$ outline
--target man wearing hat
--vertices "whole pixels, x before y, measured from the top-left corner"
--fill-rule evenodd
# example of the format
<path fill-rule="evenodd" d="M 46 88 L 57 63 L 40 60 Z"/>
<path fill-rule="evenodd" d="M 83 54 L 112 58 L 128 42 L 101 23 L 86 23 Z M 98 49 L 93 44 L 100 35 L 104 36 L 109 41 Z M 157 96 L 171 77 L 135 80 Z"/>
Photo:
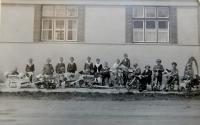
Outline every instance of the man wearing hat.
<path fill-rule="evenodd" d="M 156 87 L 155 85 L 156 89 L 160 90 L 160 88 L 162 84 L 162 75 L 163 77 L 162 73 L 164 72 L 164 68 L 162 64 L 160 63 L 162 62 L 161 59 L 157 59 L 156 61 L 156 65 L 153 67 L 153 71 L 154 75 L 153 80 L 156 81 Z"/>

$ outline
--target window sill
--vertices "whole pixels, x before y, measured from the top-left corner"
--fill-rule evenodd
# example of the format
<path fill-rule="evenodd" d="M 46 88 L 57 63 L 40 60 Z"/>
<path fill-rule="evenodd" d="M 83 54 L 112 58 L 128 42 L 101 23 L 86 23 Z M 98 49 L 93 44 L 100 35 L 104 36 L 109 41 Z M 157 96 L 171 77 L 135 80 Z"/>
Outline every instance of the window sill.
<path fill-rule="evenodd" d="M 125 46 L 132 45 L 143 46 L 143 45 L 147 46 L 200 46 L 200 44 L 196 44 L 196 45 L 195 44 L 191 45 L 187 44 L 181 44 L 165 43 L 155 43 L 157 42 L 151 43 L 150 42 L 148 43 L 141 42 L 135 43 L 136 42 L 132 43 L 134 42 L 130 43 L 101 43 L 91 42 L 87 42 L 79 41 L 81 42 L 75 41 L 68 41 L 70 42 L 66 41 L 37 41 L 33 42 L 0 42 L 0 44 L 73 44 L 88 45 L 127 45 Z"/>

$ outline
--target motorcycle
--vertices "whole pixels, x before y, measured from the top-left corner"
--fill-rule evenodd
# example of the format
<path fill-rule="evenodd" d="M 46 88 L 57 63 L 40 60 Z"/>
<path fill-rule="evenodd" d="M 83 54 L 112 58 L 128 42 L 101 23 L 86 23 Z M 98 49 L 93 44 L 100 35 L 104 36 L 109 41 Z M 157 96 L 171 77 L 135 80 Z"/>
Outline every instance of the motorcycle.
<path fill-rule="evenodd" d="M 21 73 L 18 75 L 10 75 L 8 72 L 6 75 L 7 80 L 6 81 L 6 85 L 10 88 L 30 88 L 32 85 L 30 80 L 28 76 L 27 76 L 22 73 Z"/>
<path fill-rule="evenodd" d="M 110 85 L 114 87 L 118 87 L 116 88 L 121 87 L 122 87 L 124 83 L 123 76 L 123 69 L 122 68 L 118 68 L 117 67 L 116 72 L 110 71 Z"/>
<path fill-rule="evenodd" d="M 131 89 L 135 89 L 140 91 L 140 93 L 143 89 L 142 90 L 141 80 L 143 76 L 142 75 L 134 74 L 136 73 L 132 70 L 129 70 L 127 84 L 126 82 L 126 87 L 129 92 Z"/>
<path fill-rule="evenodd" d="M 52 76 L 48 75 L 39 75 L 35 77 L 38 79 L 36 80 L 38 81 L 34 82 L 35 86 L 39 89 L 43 88 L 42 87 L 46 89 L 56 89 L 57 83 L 56 79 Z"/>
<path fill-rule="evenodd" d="M 171 74 L 171 70 L 166 69 L 166 72 L 165 70 L 164 74 L 167 80 L 167 84 L 166 82 L 164 89 L 166 91 L 171 91 L 178 90 L 179 92 L 179 81 L 178 76 L 174 76 Z"/>

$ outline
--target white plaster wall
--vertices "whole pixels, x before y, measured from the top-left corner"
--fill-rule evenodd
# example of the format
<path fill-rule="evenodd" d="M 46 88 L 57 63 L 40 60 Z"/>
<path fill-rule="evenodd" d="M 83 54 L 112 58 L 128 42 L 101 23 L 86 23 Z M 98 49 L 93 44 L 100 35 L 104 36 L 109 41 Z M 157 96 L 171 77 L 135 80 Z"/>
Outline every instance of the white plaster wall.
<path fill-rule="evenodd" d="M 124 43 L 125 41 L 125 7 L 121 6 L 88 6 L 86 7 L 85 18 L 85 41 L 91 43 Z"/>
<path fill-rule="evenodd" d="M 0 42 L 32 42 L 33 40 L 33 33 L 34 15 L 34 10 L 33 6 L 29 6 L 21 5 L 22 6 L 16 5 L 18 6 L 10 5 L 2 5 L 1 16 L 1 35 Z"/>
<path fill-rule="evenodd" d="M 179 44 L 192 45 L 198 45 L 198 8 L 196 7 L 178 7 L 177 10 L 177 16 L 178 38 Z"/>
<path fill-rule="evenodd" d="M 87 56 L 91 56 L 93 62 L 98 56 L 102 62 L 108 61 L 110 66 L 114 63 L 114 61 L 118 58 L 122 59 L 124 52 L 128 53 L 131 61 L 131 65 L 137 62 L 142 68 L 149 63 L 152 67 L 155 63 L 155 59 L 159 58 L 163 60 L 163 64 L 165 68 L 170 68 L 172 60 L 178 62 L 178 67 L 181 75 L 183 75 L 184 68 L 187 61 L 189 57 L 194 56 L 199 62 L 200 58 L 199 53 L 199 46 L 171 46 L 165 45 L 161 46 L 157 45 L 122 45 L 118 44 L 114 45 L 104 44 L 71 44 L 49 43 L 51 44 L 40 43 L 30 44 L 32 43 L 22 44 L 17 44 L 1 43 L 0 50 L 1 50 L 0 57 L 1 61 L 0 62 L 0 74 L 6 71 L 11 71 L 14 67 L 18 67 L 20 71 L 24 71 L 25 64 L 27 63 L 28 58 L 32 57 L 36 66 L 36 71 L 38 74 L 41 70 L 48 57 L 52 58 L 52 62 L 54 66 L 55 66 L 60 56 L 64 56 L 66 64 L 68 61 L 70 56 L 74 56 L 77 64 L 79 71 L 83 69 L 83 65 L 85 61 Z"/>

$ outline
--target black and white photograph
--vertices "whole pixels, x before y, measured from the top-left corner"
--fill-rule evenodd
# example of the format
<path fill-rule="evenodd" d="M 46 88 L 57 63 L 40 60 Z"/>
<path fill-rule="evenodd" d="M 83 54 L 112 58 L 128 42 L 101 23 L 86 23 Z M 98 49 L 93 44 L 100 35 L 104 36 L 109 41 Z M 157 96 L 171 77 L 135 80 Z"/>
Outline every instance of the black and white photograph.
<path fill-rule="evenodd" d="M 200 10 L 200 0 L 0 0 L 0 125 L 200 125 Z"/>

